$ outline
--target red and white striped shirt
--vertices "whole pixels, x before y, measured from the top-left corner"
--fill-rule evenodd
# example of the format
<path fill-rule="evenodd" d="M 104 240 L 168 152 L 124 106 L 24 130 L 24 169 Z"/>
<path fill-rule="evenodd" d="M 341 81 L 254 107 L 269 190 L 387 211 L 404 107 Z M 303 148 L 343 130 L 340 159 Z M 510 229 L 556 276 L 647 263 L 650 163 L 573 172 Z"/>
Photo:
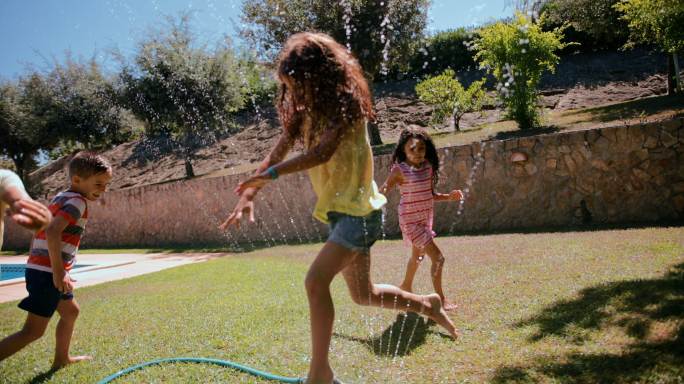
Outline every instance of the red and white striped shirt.
<path fill-rule="evenodd" d="M 398 210 L 400 227 L 405 241 L 419 247 L 426 245 L 435 235 L 432 230 L 434 201 L 432 181 L 433 174 L 432 165 L 427 161 L 425 161 L 418 169 L 403 162 L 394 166 L 400 168 L 403 178 L 403 182 L 399 184 L 400 196 L 400 201 Z"/>
<path fill-rule="evenodd" d="M 87 201 L 80 193 L 69 191 L 64 191 L 59 193 L 53 198 L 48 207 L 54 217 L 60 216 L 64 218 L 68 221 L 68 225 L 61 234 L 61 245 L 62 253 L 61 255 L 65 271 L 69 271 L 75 262 L 75 258 L 86 223 L 88 214 Z M 48 272 L 52 272 L 51 264 L 49 256 L 46 234 L 45 230 L 41 230 L 34 236 L 26 268 L 30 268 Z"/>

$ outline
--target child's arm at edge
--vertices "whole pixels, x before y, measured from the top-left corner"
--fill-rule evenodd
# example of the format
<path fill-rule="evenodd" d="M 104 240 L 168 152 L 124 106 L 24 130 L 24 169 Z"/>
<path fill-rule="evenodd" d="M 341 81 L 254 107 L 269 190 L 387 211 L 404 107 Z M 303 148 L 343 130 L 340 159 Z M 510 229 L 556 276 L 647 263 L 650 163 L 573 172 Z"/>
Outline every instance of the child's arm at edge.
<path fill-rule="evenodd" d="M 67 219 L 56 214 L 46 229 L 46 237 L 50 261 L 53 275 L 53 283 L 58 290 L 64 294 L 73 290 L 73 284 L 70 279 L 64 268 L 62 258 L 62 241 L 61 237 L 62 233 L 69 223 Z"/>
<path fill-rule="evenodd" d="M 390 173 L 387 178 L 387 179 L 383 184 L 380 189 L 380 193 L 386 196 L 396 185 L 401 183 L 403 180 L 401 170 L 396 166 L 391 169 Z"/>
<path fill-rule="evenodd" d="M 456 189 L 447 194 L 440 193 L 436 192 L 433 191 L 433 193 L 434 201 L 438 202 L 443 201 L 457 201 L 463 199 L 463 194 L 461 190 Z"/>

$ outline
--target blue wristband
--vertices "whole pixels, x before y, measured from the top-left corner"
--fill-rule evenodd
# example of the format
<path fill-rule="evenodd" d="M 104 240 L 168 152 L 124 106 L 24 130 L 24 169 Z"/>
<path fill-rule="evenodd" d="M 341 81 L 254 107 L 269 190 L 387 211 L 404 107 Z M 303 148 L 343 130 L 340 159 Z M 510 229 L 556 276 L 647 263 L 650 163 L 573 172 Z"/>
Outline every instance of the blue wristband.
<path fill-rule="evenodd" d="M 273 180 L 277 179 L 279 175 L 278 174 L 274 167 L 269 167 L 266 171 L 270 176 Z"/>

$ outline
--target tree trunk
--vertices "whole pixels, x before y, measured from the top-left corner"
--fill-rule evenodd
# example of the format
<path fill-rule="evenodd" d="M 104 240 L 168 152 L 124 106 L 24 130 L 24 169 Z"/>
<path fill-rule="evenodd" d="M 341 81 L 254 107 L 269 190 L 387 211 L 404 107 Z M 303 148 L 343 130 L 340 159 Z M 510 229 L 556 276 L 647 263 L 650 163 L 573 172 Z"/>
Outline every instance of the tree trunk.
<path fill-rule="evenodd" d="M 455 114 L 453 116 L 454 129 L 455 131 L 460 132 L 460 118 L 463 116 L 457 116 L 459 115 Z"/>
<path fill-rule="evenodd" d="M 675 80 L 674 74 L 675 76 L 674 62 L 673 55 L 667 55 L 668 64 L 667 67 L 667 95 L 671 96 L 675 94 L 675 87 L 674 78 Z"/>
<path fill-rule="evenodd" d="M 17 156 L 11 156 L 11 157 L 16 169 L 16 173 L 22 181 L 23 182 L 25 182 L 26 165 L 24 161 L 25 157 L 20 155 L 15 155 Z"/>
<path fill-rule="evenodd" d="M 378 125 L 374 122 L 368 122 L 367 127 L 368 132 L 371 146 L 381 145 L 383 144 L 381 138 L 379 131 Z"/>
<path fill-rule="evenodd" d="M 677 93 L 682 94 L 682 88 L 680 70 L 678 58 L 678 57 L 676 52 L 672 54 L 672 56 L 674 65 L 674 69 L 676 82 L 676 87 Z"/>
<path fill-rule="evenodd" d="M 195 176 L 193 168 L 191 161 L 190 156 L 186 156 L 185 161 L 185 166 L 186 178 L 189 179 L 194 178 Z"/>

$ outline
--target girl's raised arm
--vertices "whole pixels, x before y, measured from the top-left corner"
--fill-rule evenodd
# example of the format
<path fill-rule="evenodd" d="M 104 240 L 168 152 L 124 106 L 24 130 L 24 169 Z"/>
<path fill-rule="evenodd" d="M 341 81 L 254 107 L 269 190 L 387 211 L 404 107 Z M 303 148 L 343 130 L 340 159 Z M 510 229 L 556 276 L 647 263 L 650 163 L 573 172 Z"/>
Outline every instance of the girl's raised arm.
<path fill-rule="evenodd" d="M 270 181 L 281 175 L 293 173 L 305 170 L 327 162 L 335 152 L 340 142 L 341 135 L 343 131 L 341 123 L 334 122 L 321 134 L 319 143 L 305 152 L 283 162 L 271 165 L 260 173 L 245 181 L 236 188 L 235 192 L 241 195 L 250 188 L 261 188 Z"/>

